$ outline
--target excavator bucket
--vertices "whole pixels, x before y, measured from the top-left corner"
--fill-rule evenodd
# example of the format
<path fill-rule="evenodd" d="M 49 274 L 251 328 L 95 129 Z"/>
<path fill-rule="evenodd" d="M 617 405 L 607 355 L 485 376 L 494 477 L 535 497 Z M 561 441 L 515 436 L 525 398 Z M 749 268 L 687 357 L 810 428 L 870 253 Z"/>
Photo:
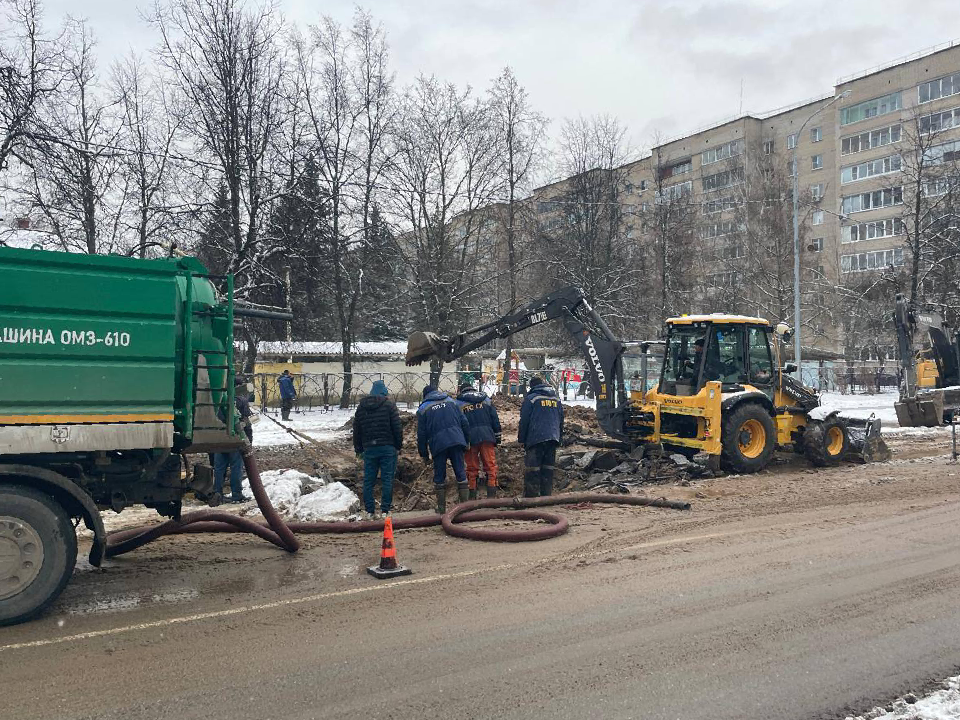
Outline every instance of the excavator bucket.
<path fill-rule="evenodd" d="M 881 420 L 872 414 L 868 420 L 845 417 L 841 418 L 847 428 L 848 437 L 850 442 L 850 452 L 866 463 L 890 461 L 891 452 L 881 435 Z"/>
<path fill-rule="evenodd" d="M 430 332 L 424 332 L 418 331 L 408 335 L 408 344 L 406 356 L 406 365 L 411 366 L 419 365 L 429 360 L 435 356 L 443 357 L 443 352 L 445 348 L 445 343 L 437 334 Z"/>
<path fill-rule="evenodd" d="M 900 427 L 936 427 L 945 424 L 946 420 L 960 408 L 960 387 L 949 387 L 918 392 L 915 397 L 903 398 L 894 404 Z"/>

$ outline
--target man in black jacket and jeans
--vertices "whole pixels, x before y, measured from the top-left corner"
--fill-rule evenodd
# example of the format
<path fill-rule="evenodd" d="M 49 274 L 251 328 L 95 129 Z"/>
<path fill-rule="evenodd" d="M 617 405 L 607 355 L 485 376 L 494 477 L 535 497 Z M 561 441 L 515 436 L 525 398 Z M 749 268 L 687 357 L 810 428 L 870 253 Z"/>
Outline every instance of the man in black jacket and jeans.
<path fill-rule="evenodd" d="M 388 398 L 388 391 L 383 381 L 379 380 L 372 385 L 371 393 L 360 401 L 354 418 L 353 429 L 353 441 L 356 454 L 363 457 L 364 465 L 363 500 L 366 514 L 376 518 L 373 488 L 379 472 L 382 485 L 381 494 L 381 509 L 383 514 L 389 514 L 392 506 L 393 479 L 396 469 L 398 452 L 402 446 L 402 430 L 397 406 Z"/>

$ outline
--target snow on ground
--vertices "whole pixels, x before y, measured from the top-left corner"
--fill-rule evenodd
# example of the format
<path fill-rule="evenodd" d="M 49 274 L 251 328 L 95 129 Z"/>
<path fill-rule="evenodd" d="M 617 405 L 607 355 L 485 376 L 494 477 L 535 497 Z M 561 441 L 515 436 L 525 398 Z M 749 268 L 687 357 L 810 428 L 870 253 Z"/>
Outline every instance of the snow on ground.
<path fill-rule="evenodd" d="M 895 701 L 886 708 L 876 708 L 872 711 L 862 716 L 848 716 L 846 720 L 955 720 L 960 717 L 960 676 L 954 676 L 943 681 L 943 687 L 927 696 L 919 699 L 912 695 L 906 696 Z"/>
<path fill-rule="evenodd" d="M 322 520 L 342 520 L 359 511 L 360 501 L 355 493 L 340 482 L 330 482 L 322 478 L 308 475 L 296 470 L 275 470 L 262 473 L 261 479 L 270 501 L 280 514 L 288 519 L 307 522 Z M 248 479 L 244 478 L 243 483 L 244 494 L 249 498 L 253 495 Z M 244 514 L 253 515 L 260 514 L 256 507 L 250 509 Z"/>
<path fill-rule="evenodd" d="M 343 436 L 346 431 L 341 430 L 342 426 L 353 417 L 355 409 L 345 409 L 333 408 L 328 411 L 317 409 L 292 412 L 290 421 L 281 421 L 285 425 L 318 441 L 330 440 Z M 298 444 L 302 442 L 270 419 L 280 420 L 279 413 L 268 410 L 266 417 L 260 417 L 253 427 L 254 439 L 254 446 L 272 446 Z"/>

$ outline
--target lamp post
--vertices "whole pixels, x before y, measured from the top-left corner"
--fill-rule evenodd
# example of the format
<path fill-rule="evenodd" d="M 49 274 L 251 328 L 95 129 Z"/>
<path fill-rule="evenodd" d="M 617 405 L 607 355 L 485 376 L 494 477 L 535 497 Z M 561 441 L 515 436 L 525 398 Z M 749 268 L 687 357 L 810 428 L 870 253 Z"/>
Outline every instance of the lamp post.
<path fill-rule="evenodd" d="M 799 169 L 797 159 L 797 149 L 803 131 L 808 122 L 825 109 L 837 101 L 850 95 L 851 90 L 846 90 L 820 107 L 805 120 L 796 133 L 793 148 L 792 164 L 793 180 L 793 228 L 794 262 L 794 322 L 795 326 L 794 339 L 794 351 L 797 368 L 797 379 L 802 382 L 801 335 L 800 255 L 799 232 Z"/>

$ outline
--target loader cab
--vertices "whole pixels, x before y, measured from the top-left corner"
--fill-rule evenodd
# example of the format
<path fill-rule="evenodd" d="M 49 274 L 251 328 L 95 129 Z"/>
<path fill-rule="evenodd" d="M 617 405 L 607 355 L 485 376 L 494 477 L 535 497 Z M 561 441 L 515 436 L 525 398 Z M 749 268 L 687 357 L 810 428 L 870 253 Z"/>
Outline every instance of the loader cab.
<path fill-rule="evenodd" d="M 710 381 L 720 381 L 724 392 L 734 392 L 749 384 L 772 396 L 775 377 L 770 341 L 771 327 L 762 319 L 737 316 L 712 315 L 708 316 L 690 316 L 668 320 L 668 332 L 659 388 L 661 395 L 694 396 Z"/>

